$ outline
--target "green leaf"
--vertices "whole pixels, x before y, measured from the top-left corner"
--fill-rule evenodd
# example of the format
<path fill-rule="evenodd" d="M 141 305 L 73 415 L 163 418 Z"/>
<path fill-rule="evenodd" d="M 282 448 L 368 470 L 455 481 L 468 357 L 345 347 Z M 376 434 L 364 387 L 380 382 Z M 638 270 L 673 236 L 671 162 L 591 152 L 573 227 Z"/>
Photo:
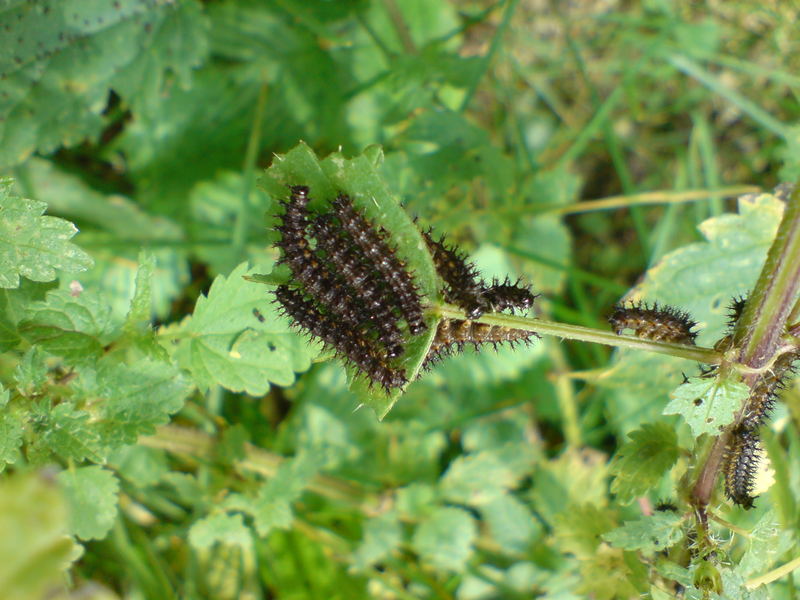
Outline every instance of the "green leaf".
<path fill-rule="evenodd" d="M 613 529 L 616 523 L 611 512 L 592 504 L 576 504 L 568 507 L 557 515 L 555 519 L 555 534 L 558 545 L 562 552 L 571 553 L 582 560 L 594 557 L 597 551 L 601 535 Z"/>
<path fill-rule="evenodd" d="M 6 307 L 5 298 L 0 297 L 0 352 L 5 352 L 17 346 L 21 340 L 16 325 L 6 313 Z"/>
<path fill-rule="evenodd" d="M 79 538 L 85 540 L 105 538 L 116 519 L 119 483 L 115 475 L 110 471 L 99 466 L 89 466 L 61 472 L 57 477 L 70 507 L 70 530 Z"/>
<path fill-rule="evenodd" d="M 307 341 L 289 330 L 289 323 L 269 308 L 270 298 L 263 286 L 249 282 L 242 277 L 248 272 L 247 263 L 242 263 L 227 278 L 221 275 L 215 278 L 207 297 L 202 296 L 198 299 L 194 314 L 169 334 L 178 338 L 175 357 L 181 366 L 189 370 L 199 388 L 206 390 L 215 385 L 257 396 L 265 394 L 270 389 L 270 383 L 286 386 L 293 384 L 295 372 L 307 370 L 317 351 Z M 253 310 L 260 312 L 264 320 L 258 319 Z"/>
<path fill-rule="evenodd" d="M 294 458 L 285 460 L 280 466 L 274 476 L 261 487 L 256 498 L 250 499 L 240 495 L 234 497 L 225 505 L 229 508 L 242 510 L 254 516 L 257 530 L 260 536 L 265 536 L 274 528 L 289 528 L 293 519 L 291 504 L 298 499 L 310 481 L 317 473 L 321 465 L 320 458 L 306 454 L 301 454 Z"/>
<path fill-rule="evenodd" d="M 36 197 L 47 202 L 52 211 L 86 225 L 81 234 L 82 241 L 92 248 L 95 267 L 75 277 L 85 289 L 101 289 L 110 306 L 114 318 L 121 321 L 127 316 L 134 294 L 141 247 L 151 248 L 146 252 L 155 258 L 151 288 L 153 309 L 159 317 L 167 317 L 175 299 L 182 291 L 189 278 L 184 232 L 181 226 L 162 215 L 154 216 L 144 211 L 140 203 L 121 195 L 102 193 L 91 187 L 85 180 L 49 161 L 34 157 L 27 161 L 21 170 L 24 174 L 25 181 Z"/>
<path fill-rule="evenodd" d="M 135 292 L 123 328 L 124 335 L 146 354 L 156 359 L 167 360 L 167 354 L 163 347 L 158 344 L 157 337 L 151 323 L 153 315 L 152 288 L 153 275 L 156 263 L 153 255 L 147 252 L 141 252 L 139 258 L 139 267 L 136 276 Z"/>
<path fill-rule="evenodd" d="M 541 534 L 543 529 L 532 513 L 529 507 L 512 494 L 506 494 L 496 498 L 480 507 L 481 514 L 486 523 L 493 538 L 506 552 L 512 552 L 525 553 Z"/>
<path fill-rule="evenodd" d="M 12 464 L 16 462 L 19 457 L 19 449 L 22 443 L 23 429 L 24 425 L 22 414 L 17 411 L 9 410 L 8 403 L 11 394 L 0 383 L 0 472 L 4 471 L 8 464 Z"/>
<path fill-rule="evenodd" d="M 102 462 L 100 435 L 89 421 L 91 415 L 85 411 L 77 410 L 69 403 L 62 403 L 49 411 L 45 430 L 42 436 L 43 443 L 47 445 L 53 453 L 67 459 L 78 461 L 88 459 L 94 462 Z"/>
<path fill-rule="evenodd" d="M 341 192 L 349 194 L 354 204 L 375 226 L 382 226 L 391 236 L 389 242 L 397 248 L 397 253 L 413 274 L 422 298 L 437 299 L 438 281 L 431 257 L 425 249 L 425 244 L 417 227 L 401 207 L 385 184 L 378 169 L 383 153 L 377 148 L 368 149 L 363 154 L 348 160 L 337 152 L 320 161 L 308 146 L 302 143 L 285 155 L 276 157 L 262 182 L 273 198 L 285 198 L 287 186 L 301 184 L 310 187 L 311 207 L 323 206 Z M 431 315 L 426 321 L 429 326 L 428 332 L 411 340 L 401 361 L 410 381 L 415 378 L 427 353 L 436 328 L 436 317 Z M 402 392 L 398 389 L 388 396 L 377 386 L 367 386 L 362 378 L 354 378 L 358 383 L 353 389 L 363 403 L 374 409 L 379 418 L 384 418 Z"/>
<path fill-rule="evenodd" d="M 117 364 L 109 360 L 101 362 L 95 372 L 88 368 L 80 371 L 86 386 L 81 390 L 97 409 L 97 426 L 102 436 L 103 443 L 112 448 L 135 442 L 138 436 L 154 433 L 156 426 L 166 424 L 172 414 L 181 409 L 191 389 L 189 383 L 176 367 L 166 363 L 145 359 L 130 365 Z"/>
<path fill-rule="evenodd" d="M 143 251 L 139 257 L 139 265 L 136 277 L 136 288 L 124 326 L 125 333 L 135 334 L 143 328 L 148 330 L 152 316 L 152 277 L 155 266 L 155 259 L 151 253 Z"/>
<path fill-rule="evenodd" d="M 20 275 L 34 281 L 45 282 L 55 280 L 57 270 L 82 271 L 92 266 L 92 259 L 82 250 L 69 241 L 77 232 L 77 228 L 70 222 L 51 216 L 42 216 L 47 207 L 45 203 L 21 198 L 10 194 L 11 180 L 7 178 L 0 178 L 0 288 L 19 288 Z"/>
<path fill-rule="evenodd" d="M 62 0 L 54 10 L 30 10 L 28 3 L 0 11 L 0 46 L 8 50 L 0 55 L 0 72 L 6 92 L 0 103 L 0 166 L 10 166 L 22 161 L 35 151 L 49 152 L 61 145 L 72 145 L 100 132 L 104 122 L 102 113 L 107 104 L 110 89 L 117 85 L 123 94 L 131 93 L 138 102 L 140 97 L 150 98 L 162 91 L 162 71 L 171 69 L 183 75 L 204 55 L 205 35 L 203 23 L 198 23 L 196 3 L 140 0 Z M 144 78 L 135 88 L 124 85 L 137 76 Z M 175 29 L 186 26 L 185 33 Z"/>
<path fill-rule="evenodd" d="M 738 565 L 740 574 L 744 577 L 753 577 L 766 572 L 787 552 L 796 546 L 794 532 L 789 529 L 783 529 L 777 521 L 774 510 L 769 509 L 765 512 L 750 531 L 747 540 L 748 548 Z"/>
<path fill-rule="evenodd" d="M 609 470 L 615 477 L 611 486 L 612 493 L 616 494 L 620 502 L 628 503 L 645 494 L 657 484 L 666 471 L 672 468 L 679 456 L 676 430 L 666 423 L 644 424 L 641 428 L 628 434 L 631 440 L 621 447 L 610 464 Z"/>
<path fill-rule="evenodd" d="M 38 599 L 51 596 L 54 591 L 64 587 L 65 572 L 72 562 L 80 556 L 81 550 L 67 534 L 67 506 L 62 495 L 50 478 L 29 474 L 16 474 L 0 479 L 0 588 L 7 599 Z"/>
<path fill-rule="evenodd" d="M 48 378 L 48 369 L 45 361 L 47 356 L 42 352 L 38 346 L 32 346 L 20 359 L 14 371 L 14 380 L 16 383 L 18 393 L 24 396 L 31 397 L 41 392 Z"/>
<path fill-rule="evenodd" d="M 353 568 L 359 571 L 364 570 L 387 557 L 400 546 L 403 539 L 403 529 L 397 514 L 393 512 L 389 512 L 370 519 L 365 523 L 362 540 L 352 557 Z"/>
<path fill-rule="evenodd" d="M 397 492 L 397 509 L 401 515 L 416 518 L 420 518 L 429 514 L 434 508 L 438 499 L 435 489 L 430 485 L 422 483 L 413 483 L 409 485 L 401 488 Z"/>
<path fill-rule="evenodd" d="M 437 508 L 432 514 L 417 527 L 412 540 L 412 546 L 422 560 L 438 568 L 459 572 L 463 570 L 473 551 L 473 545 L 477 536 L 477 528 L 474 518 L 464 510 L 451 507 Z"/>
<path fill-rule="evenodd" d="M 648 556 L 667 549 L 677 543 L 683 536 L 682 526 L 683 516 L 670 512 L 658 512 L 649 516 L 644 516 L 634 521 L 628 521 L 618 528 L 603 534 L 602 538 L 613 546 L 627 550 L 637 550 Z"/>
<path fill-rule="evenodd" d="M 479 506 L 490 502 L 501 496 L 517 483 L 521 475 L 513 470 L 512 466 L 498 451 L 490 450 L 471 455 L 458 457 L 450 465 L 440 482 L 440 490 L 445 497 L 455 502 L 475 506 Z"/>
<path fill-rule="evenodd" d="M 150 448 L 140 445 L 122 446 L 111 453 L 108 458 L 109 462 L 123 479 L 133 482 L 137 486 L 141 488 L 156 485 L 161 479 L 169 471 L 169 467 L 166 453 L 161 450 Z"/>
<path fill-rule="evenodd" d="M 242 515 L 237 514 L 233 515 L 218 513 L 197 521 L 192 526 L 189 531 L 189 543 L 195 548 L 201 550 L 207 550 L 217 543 L 229 546 L 238 546 L 244 549 L 250 549 L 253 543 L 252 534 L 243 521 Z"/>
<path fill-rule="evenodd" d="M 749 389 L 747 385 L 741 382 L 695 377 L 680 386 L 673 392 L 671 401 L 664 409 L 664 414 L 678 414 L 682 415 L 691 428 L 693 434 L 696 438 L 704 433 L 718 434 L 722 428 L 731 423 L 737 410 L 741 407 L 749 394 Z"/>
<path fill-rule="evenodd" d="M 555 459 L 539 463 L 534 474 L 534 488 L 532 492 L 532 501 L 537 510 L 538 515 L 548 524 L 568 506 L 589 503 L 601 505 L 606 503 L 608 498 L 606 456 L 598 452 L 587 450 L 568 449 Z"/>
<path fill-rule="evenodd" d="M 209 49 L 208 36 L 210 25 L 203 11 L 203 6 L 195 0 L 183 0 L 158 14 L 153 15 L 150 29 L 142 40 L 146 49 L 136 54 L 132 61 L 120 69 L 111 82 L 111 86 L 130 103 L 134 112 L 151 114 L 158 111 L 165 88 L 177 84 L 184 88 L 190 88 L 193 81 L 193 71 L 206 60 Z M 168 70 L 175 74 L 177 81 L 167 75 Z"/>
<path fill-rule="evenodd" d="M 25 338 L 47 352 L 68 359 L 73 363 L 85 361 L 101 355 L 104 346 L 112 340 L 116 333 L 109 306 L 104 299 L 90 292 L 84 292 L 74 295 L 66 290 L 54 290 L 48 293 L 45 301 L 32 304 L 29 309 L 27 318 L 20 325 L 20 331 Z"/>

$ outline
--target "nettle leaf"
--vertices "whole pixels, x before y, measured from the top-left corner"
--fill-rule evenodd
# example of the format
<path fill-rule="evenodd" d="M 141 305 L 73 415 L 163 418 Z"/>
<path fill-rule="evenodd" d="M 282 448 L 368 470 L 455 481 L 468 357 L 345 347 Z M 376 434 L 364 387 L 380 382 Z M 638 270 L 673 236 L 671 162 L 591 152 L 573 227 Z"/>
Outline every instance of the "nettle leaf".
<path fill-rule="evenodd" d="M 153 268 L 152 300 L 155 313 L 163 319 L 167 316 L 176 297 L 182 293 L 189 278 L 188 253 L 185 247 L 185 233 L 180 225 L 162 215 L 151 215 L 144 211 L 140 203 L 118 194 L 109 195 L 96 190 L 80 177 L 47 160 L 34 157 L 25 162 L 23 169 L 26 183 L 38 198 L 47 202 L 51 210 L 86 225 L 81 234 L 82 242 L 92 247 L 92 256 L 95 262 L 94 268 L 80 274 L 67 274 L 80 282 L 85 289 L 101 289 L 112 310 L 115 319 L 122 320 L 129 311 L 131 300 L 135 293 L 135 282 L 140 263 L 140 248 L 146 247 L 155 260 Z M 63 276 L 61 287 L 65 288 L 71 283 Z"/>
<path fill-rule="evenodd" d="M 661 478 L 676 463 L 680 452 L 674 427 L 665 423 L 644 424 L 641 428 L 628 434 L 631 440 L 621 447 L 609 466 L 609 471 L 615 476 L 610 489 L 622 503 L 627 503 L 645 494 L 655 486 Z"/>
<path fill-rule="evenodd" d="M 450 570 L 457 572 L 463 571 L 473 551 L 473 545 L 477 536 L 477 526 L 474 518 L 463 509 L 451 507 L 445 507 L 434 510 L 417 528 L 412 539 L 412 546 L 424 562 L 429 563 L 438 568 Z"/>
<path fill-rule="evenodd" d="M 32 10 L 29 4 L 0 7 L 0 47 L 8 50 L 0 54 L 0 74 L 3 80 L 4 93 L 0 102 L 0 166 L 10 166 L 22 161 L 34 151 L 49 152 L 61 145 L 71 145 L 100 132 L 104 122 L 102 114 L 108 102 L 109 89 L 118 84 L 121 94 L 130 93 L 135 101 L 141 96 L 152 99 L 161 89 L 161 75 L 165 69 L 173 69 L 186 79 L 190 67 L 196 65 L 205 54 L 204 25 L 194 18 L 198 8 L 196 3 L 141 0 L 63 0 L 55 10 Z M 135 77 L 145 78 L 134 87 L 125 84 Z M 187 27 L 181 36 L 177 30 L 182 26 Z"/>
<path fill-rule="evenodd" d="M 17 411 L 9 410 L 8 403 L 11 394 L 0 383 L 0 472 L 2 472 L 8 464 L 13 464 L 18 459 L 19 455 L 18 450 L 22 443 L 23 427 L 24 425 L 22 415 Z"/>
<path fill-rule="evenodd" d="M 56 277 L 56 269 L 82 271 L 92 266 L 92 259 L 85 252 L 69 241 L 78 231 L 72 223 L 56 217 L 42 216 L 47 207 L 45 203 L 10 195 L 12 180 L 8 178 L 0 178 L 0 288 L 15 288 L 20 286 L 20 276 L 39 282 L 53 281 Z"/>
<path fill-rule="evenodd" d="M 119 483 L 114 473 L 99 466 L 89 466 L 61 472 L 57 477 L 70 507 L 70 530 L 79 538 L 84 540 L 103 539 L 111 528 L 117 515 Z"/>
<path fill-rule="evenodd" d="M 249 273 L 247 263 L 242 263 L 227 277 L 220 275 L 214 281 L 207 296 L 199 297 L 193 315 L 182 322 L 181 326 L 169 332 L 178 339 L 174 354 L 180 366 L 190 371 L 199 388 L 206 390 L 215 385 L 256 396 L 265 394 L 270 388 L 271 383 L 286 386 L 293 384 L 295 373 L 308 369 L 317 349 L 291 331 L 288 323 L 269 308 L 270 298 L 264 287 L 245 280 L 243 276 Z M 263 321 L 256 317 L 255 310 L 262 315 Z"/>
<path fill-rule="evenodd" d="M 156 334 L 151 324 L 153 313 L 152 290 L 152 281 L 156 263 L 153 255 L 147 252 L 141 252 L 139 258 L 139 268 L 136 275 L 135 293 L 123 326 L 123 331 L 127 339 L 131 341 L 146 354 L 156 359 L 167 360 L 167 354 L 163 347 L 159 345 Z"/>
<path fill-rule="evenodd" d="M 378 170 L 383 158 L 382 150 L 371 146 L 363 154 L 347 160 L 341 154 L 335 153 L 320 161 L 308 146 L 302 143 L 285 155 L 277 156 L 262 182 L 273 198 L 285 198 L 291 185 L 307 185 L 310 189 L 310 208 L 321 207 L 341 193 L 348 193 L 355 207 L 377 226 L 382 226 L 389 234 L 388 242 L 397 248 L 397 253 L 413 274 L 421 296 L 430 300 L 437 298 L 438 282 L 435 269 L 419 230 L 388 189 Z M 409 380 L 413 380 L 419 371 L 435 333 L 437 317 L 431 315 L 426 320 L 429 327 L 426 333 L 409 340 L 402 362 Z M 363 403 L 374 409 L 380 419 L 387 414 L 402 392 L 398 388 L 388 395 L 378 386 L 368 386 L 362 378 L 354 378 L 351 388 Z"/>
<path fill-rule="evenodd" d="M 111 86 L 132 105 L 134 112 L 152 114 L 158 111 L 165 88 L 174 83 L 166 76 L 168 71 L 174 72 L 178 84 L 184 88 L 189 88 L 193 81 L 193 70 L 204 62 L 208 56 L 209 46 L 208 36 L 210 25 L 203 11 L 203 6 L 195 0 L 184 0 L 152 16 L 151 27 L 143 32 L 141 40 L 148 49 L 138 53 L 131 62 L 122 67 L 111 82 Z"/>
<path fill-rule="evenodd" d="M 103 461 L 102 448 L 99 433 L 89 421 L 91 415 L 87 412 L 75 409 L 71 404 L 61 403 L 47 413 L 46 429 L 42 436 L 42 441 L 55 454 L 65 458 L 80 461 L 88 459 L 94 462 L 99 462 Z"/>
<path fill-rule="evenodd" d="M 735 414 L 749 395 L 749 389 L 747 385 L 739 381 L 721 380 L 714 378 L 706 378 L 694 377 L 677 388 L 671 396 L 672 400 L 664 409 L 664 414 L 681 414 L 691 428 L 693 434 L 696 438 L 704 433 L 718 434 L 721 429 L 732 422 Z"/>
<path fill-rule="evenodd" d="M 98 413 L 95 417 L 104 444 L 112 448 L 134 443 L 139 435 L 153 434 L 156 426 L 166 424 L 172 414 L 180 410 L 191 389 L 188 381 L 174 365 L 148 359 L 140 360 L 132 365 L 114 363 L 110 359 L 100 363 L 95 373 L 90 369 L 81 370 L 82 380 L 86 380 L 83 392 Z"/>
<path fill-rule="evenodd" d="M 747 540 L 749 546 L 739 565 L 740 574 L 745 577 L 752 577 L 765 572 L 782 556 L 796 545 L 794 531 L 782 528 L 773 510 L 768 510 L 750 531 Z"/>
<path fill-rule="evenodd" d="M 637 550 L 649 556 L 669 548 L 678 542 L 684 536 L 681 526 L 683 519 L 681 515 L 671 512 L 658 512 L 649 516 L 644 516 L 634 521 L 627 521 L 620 527 L 609 532 L 602 534 L 602 538 L 613 546 L 627 550 Z"/>
<path fill-rule="evenodd" d="M 364 526 L 364 530 L 361 543 L 353 554 L 353 568 L 360 571 L 365 570 L 372 565 L 388 557 L 393 551 L 399 547 L 403 539 L 403 529 L 398 516 L 395 512 L 389 512 L 367 520 Z"/>
<path fill-rule="evenodd" d="M 73 561 L 80 556 L 81 550 L 68 535 L 67 525 L 68 509 L 63 497 L 52 479 L 31 474 L 15 474 L 0 479 L 0 542 L 0 587 L 5 598 L 46 598 L 63 585 L 65 572 Z"/>
<path fill-rule="evenodd" d="M 595 504 L 570 505 L 555 517 L 555 535 L 560 549 L 564 552 L 572 553 L 577 557 L 583 559 L 594 558 L 600 543 L 600 536 L 613 529 L 616 523 L 612 512 Z"/>
<path fill-rule="evenodd" d="M 244 523 L 242 515 L 218 513 L 197 521 L 192 526 L 189 531 L 189 542 L 191 546 L 199 550 L 207 550 L 217 543 L 229 546 L 236 546 L 246 549 L 252 548 L 253 540 L 250 530 Z"/>
<path fill-rule="evenodd" d="M 440 490 L 445 497 L 455 502 L 474 506 L 478 506 L 491 502 L 504 494 L 516 484 L 523 474 L 515 472 L 513 463 L 505 460 L 503 455 L 495 450 L 491 450 L 457 458 L 450 465 L 440 482 Z"/>
<path fill-rule="evenodd" d="M 32 304 L 29 308 L 27 319 L 20 323 L 20 331 L 27 340 L 49 353 L 77 362 L 84 361 L 101 355 L 104 346 L 112 340 L 116 333 L 108 303 L 102 298 L 91 292 L 81 292 L 76 296 L 65 290 L 53 290 L 47 294 L 45 301 Z"/>
<path fill-rule="evenodd" d="M 281 464 L 274 476 L 269 479 L 260 489 L 256 498 L 250 498 L 240 495 L 233 496 L 230 501 L 226 503 L 226 507 L 245 511 L 254 517 L 257 530 L 260 536 L 265 536 L 274 528 L 289 528 L 293 519 L 291 504 L 298 499 L 310 481 L 317 473 L 321 466 L 321 459 L 308 454 L 301 454 L 292 459 L 288 459 Z"/>
<path fill-rule="evenodd" d="M 36 346 L 32 346 L 20 359 L 14 371 L 14 380 L 17 386 L 17 392 L 24 396 L 30 397 L 39 392 L 47 381 L 48 375 L 48 369 L 46 363 L 46 355 Z"/>
<path fill-rule="evenodd" d="M 494 540 L 506 551 L 524 553 L 541 534 L 543 529 L 540 523 L 532 513 L 530 507 L 511 494 L 505 494 L 480 507 L 481 514 Z"/>

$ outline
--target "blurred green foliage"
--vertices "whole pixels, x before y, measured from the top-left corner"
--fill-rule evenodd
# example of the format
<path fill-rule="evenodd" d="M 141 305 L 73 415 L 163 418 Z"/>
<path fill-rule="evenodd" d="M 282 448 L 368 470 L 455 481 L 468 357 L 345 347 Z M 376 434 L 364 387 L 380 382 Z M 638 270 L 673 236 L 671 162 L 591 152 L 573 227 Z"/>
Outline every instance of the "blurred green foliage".
<path fill-rule="evenodd" d="M 381 423 L 348 387 L 346 372 L 279 318 L 264 287 L 241 276 L 270 272 L 275 259 L 273 217 L 289 169 L 272 161 L 303 142 L 331 168 L 323 174 L 340 187 L 377 190 L 376 214 L 405 242 L 416 270 L 428 270 L 406 214 L 450 237 L 471 254 L 485 276 L 518 276 L 534 284 L 540 316 L 601 329 L 612 304 L 625 293 L 679 305 L 700 321 L 704 346 L 720 337 L 728 298 L 751 287 L 780 218 L 782 199 L 760 194 L 731 203 L 721 187 L 749 184 L 767 188 L 800 174 L 797 8 L 790 3 L 540 2 L 533 0 L 281 0 L 0 0 L 0 175 L 14 177 L 0 184 L 0 493 L 3 552 L 0 586 L 8 598 L 64 597 L 205 598 L 651 598 L 708 597 L 793 597 L 792 577 L 752 591 L 744 584 L 793 558 L 800 476 L 794 391 L 768 445 L 779 477 L 751 514 L 716 502 L 713 511 L 750 538 L 717 524 L 718 564 L 693 555 L 684 535 L 687 456 L 695 450 L 693 433 L 681 417 L 661 415 L 683 371 L 694 375 L 695 366 L 684 360 L 545 338 L 528 350 L 472 353 L 447 361 L 411 387 Z M 588 210 L 581 200 L 621 198 L 617 211 Z M 660 189 L 659 200 L 642 206 L 636 195 Z M 680 512 L 651 510 L 668 498 Z M 688 204 L 686 190 L 711 190 Z M 396 399 L 371 406 L 383 414 Z"/>

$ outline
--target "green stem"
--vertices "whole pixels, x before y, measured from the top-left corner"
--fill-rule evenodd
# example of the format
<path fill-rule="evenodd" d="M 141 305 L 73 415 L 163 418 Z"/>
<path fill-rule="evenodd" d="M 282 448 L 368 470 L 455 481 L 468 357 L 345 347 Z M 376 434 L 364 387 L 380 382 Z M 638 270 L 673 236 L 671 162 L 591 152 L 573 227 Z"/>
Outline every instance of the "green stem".
<path fill-rule="evenodd" d="M 737 346 L 741 345 L 742 350 L 739 359 L 741 363 L 753 368 L 760 368 L 768 362 L 779 345 L 788 318 L 791 313 L 800 288 L 800 186 L 798 186 L 788 200 L 776 237 L 768 253 L 766 261 L 735 333 L 735 341 Z"/>
<path fill-rule="evenodd" d="M 404 17 L 395 0 L 383 0 L 384 6 L 389 16 L 391 22 L 396 32 L 405 52 L 409 54 L 416 54 L 417 50 L 409 29 Z"/>
<path fill-rule="evenodd" d="M 267 96 L 267 84 L 263 83 L 260 89 L 252 127 L 247 146 L 244 167 L 244 175 L 242 197 L 238 209 L 234 226 L 232 242 L 234 256 L 242 256 L 247 238 L 247 232 L 250 221 L 250 196 L 255 182 L 255 167 L 260 143 L 262 119 Z"/>
<path fill-rule="evenodd" d="M 551 335 L 566 339 L 596 343 L 617 347 L 630 348 L 670 355 L 707 364 L 718 364 L 722 357 L 720 353 L 712 349 L 666 342 L 653 341 L 627 335 L 618 335 L 610 331 L 606 331 L 580 326 L 498 313 L 485 315 L 476 321 L 479 322 L 533 332 L 538 334 Z M 466 319 L 463 310 L 451 305 L 441 305 L 438 310 L 442 316 L 451 319 Z"/>
<path fill-rule="evenodd" d="M 736 362 L 752 369 L 759 369 L 768 363 L 781 343 L 781 338 L 800 286 L 800 194 L 799 186 L 789 198 L 777 233 L 757 282 L 747 302 L 745 310 L 736 327 L 734 343 L 741 349 Z M 723 462 L 727 442 L 731 434 L 730 427 L 716 440 L 691 493 L 699 511 L 704 512 L 713 492 L 716 479 Z M 761 374 L 754 372 L 744 374 L 743 380 L 752 388 Z M 739 412 L 747 410 L 746 403 Z M 724 370 L 729 365 L 721 365 Z"/>

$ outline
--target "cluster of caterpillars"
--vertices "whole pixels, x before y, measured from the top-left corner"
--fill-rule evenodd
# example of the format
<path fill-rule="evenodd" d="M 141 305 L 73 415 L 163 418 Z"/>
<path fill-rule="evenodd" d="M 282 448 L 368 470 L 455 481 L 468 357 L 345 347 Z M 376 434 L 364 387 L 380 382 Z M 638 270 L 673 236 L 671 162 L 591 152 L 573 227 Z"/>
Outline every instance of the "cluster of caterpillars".
<path fill-rule="evenodd" d="M 435 239 L 429 230 L 422 233 L 443 286 L 442 293 L 445 300 L 464 310 L 467 319 L 444 319 L 439 322 L 434 340 L 423 364 L 423 369 L 427 370 L 445 357 L 461 351 L 468 343 L 477 348 L 488 343 L 496 349 L 499 344 L 506 342 L 512 345 L 519 343 L 529 344 L 537 335 L 529 331 L 475 322 L 484 312 L 523 311 L 531 308 L 536 297 L 530 290 L 529 286 L 522 285 L 520 281 L 512 282 L 508 279 L 502 282 L 495 279 L 490 285 L 480 278 L 477 269 L 458 249 L 447 244 L 444 238 Z"/>
<path fill-rule="evenodd" d="M 752 386 L 740 418 L 732 429 L 724 460 L 725 494 L 733 503 L 752 509 L 754 500 L 753 493 L 755 480 L 762 454 L 758 430 L 768 418 L 780 392 L 784 388 L 787 376 L 794 371 L 793 363 L 800 358 L 800 349 L 778 355 L 770 368 L 763 373 Z M 635 335 L 647 339 L 693 345 L 697 334 L 694 330 L 696 323 L 687 312 L 669 306 L 640 302 L 617 305 L 608 320 L 615 332 L 620 335 L 624 330 L 633 330 Z M 728 350 L 733 342 L 733 332 L 745 308 L 746 298 L 734 297 L 729 307 L 728 334 L 715 344 L 715 349 L 722 351 Z M 716 367 L 703 370 L 702 375 L 710 378 L 716 374 Z"/>
<path fill-rule="evenodd" d="M 369 383 L 380 385 L 387 391 L 405 386 L 408 380 L 400 361 L 408 337 L 422 334 L 427 328 L 423 313 L 423 301 L 411 271 L 390 243 L 388 233 L 365 217 L 346 194 L 340 194 L 320 212 L 311 211 L 308 186 L 291 186 L 289 197 L 282 202 L 284 210 L 276 228 L 281 236 L 275 245 L 283 251 L 280 261 L 289 267 L 291 278 L 287 284 L 277 286 L 273 294 L 283 313 L 292 319 L 294 325 L 322 341 L 366 378 Z M 486 283 L 478 279 L 476 269 L 455 249 L 447 246 L 442 239 L 435 241 L 429 232 L 423 232 L 440 278 L 445 299 L 463 309 L 470 320 L 441 320 L 423 367 L 428 368 L 436 361 L 470 344 L 474 345 L 529 341 L 535 334 L 520 330 L 474 323 L 485 312 L 524 310 L 531 307 L 535 297 L 528 287 L 510 281 Z"/>

